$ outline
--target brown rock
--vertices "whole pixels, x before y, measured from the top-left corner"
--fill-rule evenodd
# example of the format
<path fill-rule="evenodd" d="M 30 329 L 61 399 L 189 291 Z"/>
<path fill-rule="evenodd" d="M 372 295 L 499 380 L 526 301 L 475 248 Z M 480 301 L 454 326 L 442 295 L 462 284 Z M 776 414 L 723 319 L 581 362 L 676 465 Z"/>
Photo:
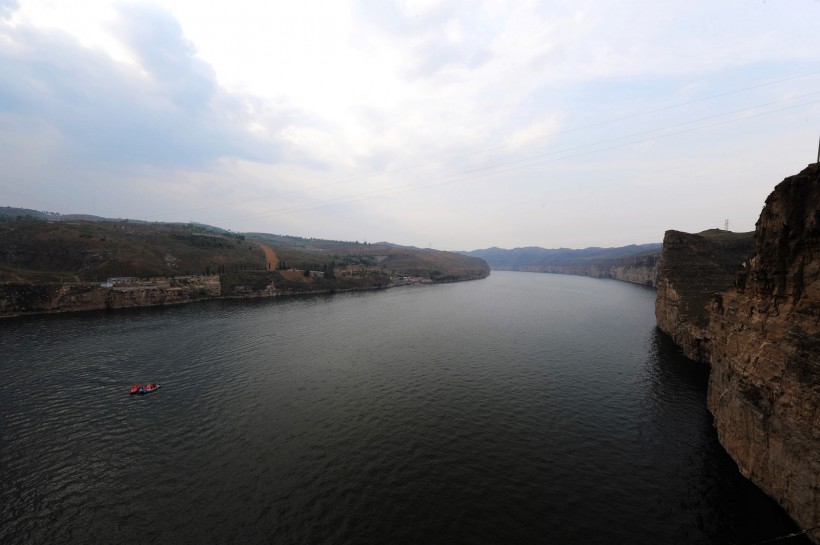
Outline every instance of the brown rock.
<path fill-rule="evenodd" d="M 671 231 L 666 234 L 656 306 L 657 325 L 677 342 L 691 359 L 712 365 L 707 403 L 714 416 L 720 442 L 737 463 L 740 471 L 778 501 L 803 529 L 820 525 L 820 164 L 815 164 L 779 184 L 766 201 L 754 234 L 754 253 L 743 260 L 740 240 L 729 249 L 699 236 Z M 820 542 L 820 531 L 808 533 L 815 542 Z M 729 270 L 731 259 L 736 259 L 731 276 Z"/>

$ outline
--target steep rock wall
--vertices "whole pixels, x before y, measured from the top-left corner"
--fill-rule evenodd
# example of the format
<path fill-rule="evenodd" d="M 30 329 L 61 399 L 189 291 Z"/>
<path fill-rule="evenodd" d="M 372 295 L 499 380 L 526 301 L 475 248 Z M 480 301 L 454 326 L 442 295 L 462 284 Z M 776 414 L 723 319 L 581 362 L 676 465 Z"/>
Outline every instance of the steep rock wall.
<path fill-rule="evenodd" d="M 37 285 L 8 283 L 0 284 L 0 318 L 25 314 L 111 309 L 178 304 L 216 297 L 220 296 L 220 283 L 218 275 L 204 276 L 180 277 L 168 283 L 166 287 L 138 287 L 120 288 L 104 287 L 97 283 L 57 284 L 45 284 Z"/>
<path fill-rule="evenodd" d="M 690 234 L 677 231 L 666 231 L 664 238 L 660 270 L 657 284 L 656 315 L 658 327 L 669 335 L 689 358 L 706 363 L 709 359 L 709 347 L 705 327 L 708 323 L 707 303 L 717 294 L 731 287 L 734 282 L 738 265 L 754 253 L 753 233 L 733 233 L 715 230 L 710 230 L 697 234 Z"/>
<path fill-rule="evenodd" d="M 813 165 L 800 174 L 786 179 L 771 194 L 756 226 L 755 256 L 742 265 L 735 287 L 718 297 L 709 307 L 710 321 L 706 334 L 712 339 L 711 375 L 708 399 L 721 443 L 737 462 L 741 471 L 779 501 L 803 528 L 820 525 L 820 165 Z M 820 542 L 820 532 L 816 532 L 813 539 Z"/>
<path fill-rule="evenodd" d="M 556 274 L 564 274 L 602 278 L 609 278 L 653 287 L 657 286 L 660 270 L 661 254 L 650 254 L 613 260 L 607 260 L 586 265 L 570 266 L 557 266 L 535 267 L 531 268 L 521 267 L 517 270 L 532 272 L 544 272 Z"/>
<path fill-rule="evenodd" d="M 655 287 L 659 276 L 660 254 L 657 255 L 645 256 L 633 259 L 632 263 L 619 264 L 612 267 L 610 273 L 613 279 Z"/>
<path fill-rule="evenodd" d="M 673 337 L 689 357 L 712 366 L 707 400 L 722 445 L 738 465 L 740 471 L 780 503 L 803 529 L 820 525 L 820 165 L 815 164 L 779 184 L 767 200 L 754 234 L 754 255 L 739 261 L 732 284 L 717 290 L 727 280 L 725 275 L 698 274 L 698 268 L 715 252 L 692 235 L 667 232 L 656 309 L 658 326 Z M 820 531 L 809 532 L 808 536 L 820 544 Z M 713 284 L 706 280 L 723 278 Z"/>

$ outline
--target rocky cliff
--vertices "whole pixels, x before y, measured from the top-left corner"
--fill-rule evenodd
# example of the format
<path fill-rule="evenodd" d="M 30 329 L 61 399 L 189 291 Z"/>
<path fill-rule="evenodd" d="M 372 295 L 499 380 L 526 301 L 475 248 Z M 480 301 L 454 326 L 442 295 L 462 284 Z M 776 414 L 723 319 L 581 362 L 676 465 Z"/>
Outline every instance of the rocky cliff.
<path fill-rule="evenodd" d="M 547 267 L 537 272 L 546 272 L 558 274 L 567 274 L 600 278 L 609 278 L 653 287 L 657 285 L 661 253 L 650 254 L 612 260 L 607 260 L 596 263 L 571 267 Z"/>
<path fill-rule="evenodd" d="M 753 255 L 754 249 L 753 233 L 734 233 L 716 230 L 710 230 L 697 234 L 690 234 L 677 231 L 667 231 L 665 235 L 657 286 L 656 315 L 658 327 L 671 336 L 689 358 L 707 362 L 709 349 L 705 327 L 708 323 L 707 305 L 716 294 L 728 289 L 733 285 L 739 264 Z"/>
<path fill-rule="evenodd" d="M 804 530 L 820 524 L 820 164 L 815 164 L 779 184 L 768 198 L 756 226 L 753 251 L 747 254 L 743 241 L 669 231 L 665 236 L 656 308 L 658 326 L 676 341 L 690 358 L 711 365 L 707 404 L 714 417 L 720 443 L 738 464 L 739 470 L 782 505 Z M 820 544 L 820 531 L 808 532 L 808 536 Z"/>
<path fill-rule="evenodd" d="M 125 286 L 105 286 L 98 283 L 83 283 L 61 284 L 53 283 L 34 285 L 28 284 L 0 283 L 0 318 L 28 314 L 111 309 L 180 304 L 221 296 L 220 276 L 214 275 L 181 277 L 160 281 L 143 282 Z"/>

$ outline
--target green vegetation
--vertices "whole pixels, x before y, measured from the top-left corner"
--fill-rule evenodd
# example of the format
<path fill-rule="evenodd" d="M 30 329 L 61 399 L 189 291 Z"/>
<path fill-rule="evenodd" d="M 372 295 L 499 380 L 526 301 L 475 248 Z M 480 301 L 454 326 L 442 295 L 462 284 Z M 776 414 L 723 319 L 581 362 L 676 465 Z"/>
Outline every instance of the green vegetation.
<path fill-rule="evenodd" d="M 382 275 L 416 276 L 443 282 L 483 277 L 489 274 L 489 268 L 483 260 L 454 253 L 400 246 L 387 243 L 366 243 L 316 239 L 258 233 L 248 233 L 248 237 L 268 245 L 277 253 L 280 270 L 292 269 L 324 272 L 326 278 L 338 279 L 342 276 Z"/>
<path fill-rule="evenodd" d="M 258 246 L 242 243 L 244 239 L 232 234 L 196 234 L 186 224 L 159 224 L 118 221 L 69 221 L 17 220 L 8 219 L 0 223 L 0 281 L 37 283 L 45 281 L 71 280 L 78 281 L 102 281 L 109 277 L 125 276 L 146 277 L 169 276 L 264 268 L 264 254 Z"/>
<path fill-rule="evenodd" d="M 153 223 L 131 220 L 115 220 L 82 216 L 70 216 L 10 208 L 0 208 L 0 282 L 18 284 L 100 282 L 112 277 L 132 277 L 145 278 L 219 274 L 225 295 L 262 291 L 273 283 L 276 290 L 315 291 L 387 286 L 397 276 L 413 276 L 443 282 L 485 277 L 490 268 L 480 259 L 452 253 L 403 247 L 385 243 L 377 244 L 314 239 L 259 233 L 235 233 L 219 228 L 196 223 Z M 267 270 L 269 262 L 260 244 L 270 247 L 276 254 L 276 270 Z"/>

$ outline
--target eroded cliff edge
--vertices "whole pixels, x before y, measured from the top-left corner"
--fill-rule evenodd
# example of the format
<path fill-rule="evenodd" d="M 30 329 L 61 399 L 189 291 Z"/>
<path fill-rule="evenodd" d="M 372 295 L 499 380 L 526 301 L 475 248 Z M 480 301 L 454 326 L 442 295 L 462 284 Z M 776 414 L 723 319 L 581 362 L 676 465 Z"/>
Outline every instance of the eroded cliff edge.
<path fill-rule="evenodd" d="M 707 404 L 714 417 L 719 440 L 744 475 L 778 501 L 804 530 L 820 524 L 820 164 L 813 164 L 797 175 L 785 179 L 771 193 L 757 223 L 751 249 L 739 234 L 709 232 L 693 235 L 669 230 L 664 241 L 656 307 L 657 326 L 671 336 L 689 358 L 711 365 Z M 808 533 L 815 542 L 820 542 L 820 530 Z"/>

